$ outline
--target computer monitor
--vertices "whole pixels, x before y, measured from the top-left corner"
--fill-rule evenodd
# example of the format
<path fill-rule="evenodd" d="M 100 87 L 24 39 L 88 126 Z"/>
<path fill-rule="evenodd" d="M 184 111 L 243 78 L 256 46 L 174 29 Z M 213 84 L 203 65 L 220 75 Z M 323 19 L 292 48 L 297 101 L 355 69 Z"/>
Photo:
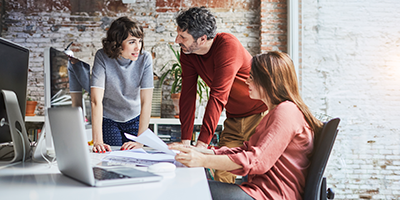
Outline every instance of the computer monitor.
<path fill-rule="evenodd" d="M 76 63 L 72 64 L 69 59 L 65 51 L 61 51 L 51 47 L 45 50 L 44 58 L 45 88 L 45 107 L 47 108 L 51 107 L 80 106 L 84 112 L 86 120 L 90 122 L 90 116 L 88 112 L 90 112 L 89 96 L 90 88 L 90 65 L 75 58 Z M 74 101 L 74 94 L 78 94 L 80 99 Z"/>
<path fill-rule="evenodd" d="M 0 144 L 8 143 L 13 147 L 14 151 L 9 154 L 0 156 L 0 160 L 2 161 L 6 160 L 12 162 L 27 158 L 30 145 L 26 132 L 25 125 L 25 111 L 26 103 L 27 83 L 29 59 L 29 50 L 26 48 L 0 37 Z"/>
<path fill-rule="evenodd" d="M 45 93 L 45 108 L 55 107 L 76 106 L 78 103 L 78 106 L 82 107 L 83 113 L 83 117 L 86 121 L 86 129 L 91 132 L 91 107 L 89 97 L 90 64 L 80 61 L 76 64 L 72 65 L 65 51 L 58 50 L 52 47 L 45 48 L 44 57 Z M 45 123 L 46 145 L 48 154 L 52 154 L 54 149 L 50 130 L 49 123 Z M 48 117 L 46 112 L 46 122 L 48 122 Z M 77 97 L 81 98 L 79 100 L 73 99 Z"/>

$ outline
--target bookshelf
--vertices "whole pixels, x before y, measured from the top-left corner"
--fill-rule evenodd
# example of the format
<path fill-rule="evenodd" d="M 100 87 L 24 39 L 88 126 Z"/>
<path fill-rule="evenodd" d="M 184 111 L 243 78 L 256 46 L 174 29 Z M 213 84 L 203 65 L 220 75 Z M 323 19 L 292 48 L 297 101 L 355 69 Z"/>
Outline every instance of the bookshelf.
<path fill-rule="evenodd" d="M 161 125 L 180 125 L 180 120 L 175 118 L 150 118 L 150 124 L 154 125 L 154 133 L 158 135 L 158 126 Z M 194 123 L 195 127 L 197 125 L 202 125 L 202 119 L 195 119 Z M 223 123 L 225 119 L 221 117 L 219 120 L 218 125 L 223 125 Z"/>
<path fill-rule="evenodd" d="M 25 119 L 25 125 L 28 136 L 28 137 L 30 140 L 31 141 L 35 141 L 38 139 L 39 133 L 41 133 L 45 119 L 45 116 L 26 116 Z"/>
<path fill-rule="evenodd" d="M 176 118 L 151 118 L 150 121 L 149 125 L 150 129 L 152 129 L 154 133 L 160 137 L 164 142 L 171 142 L 180 141 L 180 134 L 181 136 L 180 127 L 180 120 Z M 194 128 L 193 132 L 192 143 L 194 144 L 197 142 L 197 138 L 203 121 L 202 119 L 195 119 L 194 124 Z M 211 145 L 215 146 L 216 145 L 218 144 L 219 138 L 219 133 L 223 128 L 223 123 L 225 119 L 225 117 L 220 117 L 220 118 L 217 125 L 217 128 L 216 133 L 218 134 L 213 136 L 216 137 L 212 139 Z"/>

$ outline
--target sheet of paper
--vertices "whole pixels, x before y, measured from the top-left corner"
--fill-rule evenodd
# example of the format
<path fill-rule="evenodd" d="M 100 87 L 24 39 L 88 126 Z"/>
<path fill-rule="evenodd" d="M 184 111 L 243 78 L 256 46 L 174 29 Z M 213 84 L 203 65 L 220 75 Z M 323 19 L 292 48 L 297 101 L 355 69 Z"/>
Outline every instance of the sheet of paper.
<path fill-rule="evenodd" d="M 110 152 L 109 156 L 116 156 L 123 157 L 140 159 L 144 160 L 163 161 L 173 161 L 175 160 L 173 155 L 163 154 L 153 154 L 143 153 L 124 151 L 113 151 L 111 152 Z"/>
<path fill-rule="evenodd" d="M 177 153 L 169 149 L 166 143 L 164 142 L 149 129 L 148 129 L 139 136 L 138 137 L 125 133 L 125 135 L 128 139 L 133 140 L 137 142 L 141 143 L 157 150 L 165 153 L 169 155 L 175 156 L 176 154 Z"/>
<path fill-rule="evenodd" d="M 110 154 L 102 158 L 102 165 L 104 162 L 106 166 L 113 165 L 135 166 L 148 166 L 161 162 L 166 162 L 175 163 L 175 159 L 174 156 L 162 153 L 155 154 L 151 153 L 148 153 L 142 149 L 136 149 L 132 150 L 118 151 L 113 151 L 109 153 Z"/>
<path fill-rule="evenodd" d="M 124 152 L 129 152 L 138 153 L 142 153 L 146 154 L 147 152 L 142 148 L 138 148 L 140 149 L 136 149 L 124 150 Z M 119 152 L 121 151 L 117 151 L 115 152 Z M 114 152 L 113 150 L 111 153 Z"/>

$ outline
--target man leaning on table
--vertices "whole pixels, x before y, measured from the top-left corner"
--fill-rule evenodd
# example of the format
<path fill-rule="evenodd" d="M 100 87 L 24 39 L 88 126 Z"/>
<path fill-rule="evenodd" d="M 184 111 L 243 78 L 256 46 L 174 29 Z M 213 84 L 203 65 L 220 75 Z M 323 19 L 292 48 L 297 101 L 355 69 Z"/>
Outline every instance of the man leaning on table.
<path fill-rule="evenodd" d="M 194 123 L 194 117 L 198 75 L 202 78 L 210 88 L 210 98 L 208 100 L 198 141 L 196 146 L 199 147 L 207 148 L 217 126 L 223 108 L 226 109 L 227 118 L 224 123 L 224 129 L 221 134 L 220 139 L 219 146 L 235 147 L 242 146 L 244 141 L 248 141 L 262 118 L 267 108 L 261 101 L 250 99 L 248 88 L 245 82 L 249 75 L 252 57 L 235 36 L 228 33 L 216 33 L 216 21 L 214 16 L 205 7 L 194 7 L 180 12 L 179 12 L 176 18 L 177 26 L 177 36 L 175 42 L 179 44 L 181 48 L 181 55 L 180 60 L 182 67 L 182 90 L 179 105 L 181 110 L 186 112 L 180 112 L 181 130 L 181 134 L 182 143 L 186 145 L 190 145 Z M 216 171 L 215 176 L 215 180 L 223 182 L 234 183 L 236 176 L 226 171 Z"/>

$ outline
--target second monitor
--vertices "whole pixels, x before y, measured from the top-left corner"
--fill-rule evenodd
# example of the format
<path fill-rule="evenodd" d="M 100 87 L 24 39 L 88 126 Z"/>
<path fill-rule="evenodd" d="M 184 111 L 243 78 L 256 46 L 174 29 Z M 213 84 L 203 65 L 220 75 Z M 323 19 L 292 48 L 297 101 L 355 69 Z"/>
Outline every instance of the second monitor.
<path fill-rule="evenodd" d="M 77 59 L 72 62 L 70 61 L 70 57 L 63 51 L 58 50 L 52 47 L 50 47 L 45 50 L 44 59 L 45 89 L 45 108 L 56 107 L 66 107 L 77 106 L 82 107 L 83 113 L 83 117 L 85 121 L 87 132 L 91 131 L 91 116 L 90 93 L 89 95 L 90 87 L 90 65 Z M 54 154 L 54 149 L 49 124 L 45 123 L 46 141 L 46 146 L 49 154 Z M 45 121 L 48 122 L 48 117 L 46 112 Z"/>

